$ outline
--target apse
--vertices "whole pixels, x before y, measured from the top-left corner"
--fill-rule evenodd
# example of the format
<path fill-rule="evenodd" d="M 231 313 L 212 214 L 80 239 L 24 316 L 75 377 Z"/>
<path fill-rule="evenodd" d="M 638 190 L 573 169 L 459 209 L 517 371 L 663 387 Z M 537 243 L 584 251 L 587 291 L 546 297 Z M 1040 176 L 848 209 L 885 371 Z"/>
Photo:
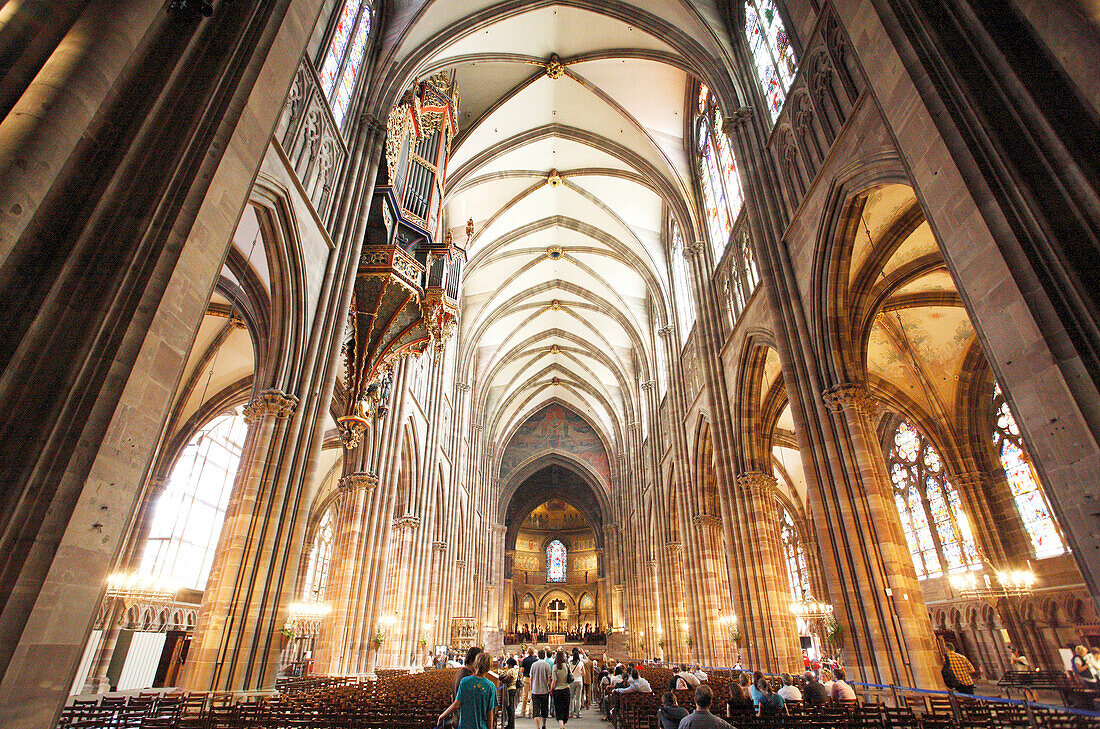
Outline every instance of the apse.
<path fill-rule="evenodd" d="M 555 464 L 540 469 L 525 479 L 512 496 L 505 517 L 506 539 L 504 556 L 505 604 L 502 627 L 505 644 L 518 645 L 527 642 L 556 639 L 584 644 L 604 644 L 608 622 L 607 595 L 603 558 L 603 512 L 590 484 L 573 468 Z"/>

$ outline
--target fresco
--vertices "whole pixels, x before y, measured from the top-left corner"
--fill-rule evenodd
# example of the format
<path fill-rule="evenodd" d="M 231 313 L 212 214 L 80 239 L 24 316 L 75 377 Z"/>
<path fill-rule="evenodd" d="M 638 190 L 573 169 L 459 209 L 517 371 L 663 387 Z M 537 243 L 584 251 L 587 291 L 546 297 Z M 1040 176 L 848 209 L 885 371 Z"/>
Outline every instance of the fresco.
<path fill-rule="evenodd" d="M 552 452 L 567 453 L 584 462 L 594 470 L 606 484 L 610 484 L 610 469 L 608 457 L 599 436 L 579 415 L 558 403 L 552 403 L 526 420 L 515 432 L 502 457 L 500 473 L 504 478 L 522 463 L 534 456 Z"/>

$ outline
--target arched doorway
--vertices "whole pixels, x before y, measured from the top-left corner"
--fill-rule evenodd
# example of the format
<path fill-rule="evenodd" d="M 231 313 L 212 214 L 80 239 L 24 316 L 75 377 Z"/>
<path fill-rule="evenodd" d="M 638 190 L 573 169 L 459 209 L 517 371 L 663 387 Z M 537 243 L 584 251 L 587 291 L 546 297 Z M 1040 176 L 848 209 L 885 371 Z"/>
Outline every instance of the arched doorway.
<path fill-rule="evenodd" d="M 602 526 L 604 522 L 601 506 L 586 480 L 567 466 L 554 463 L 536 471 L 522 482 L 511 496 L 505 517 L 505 603 L 503 632 L 508 645 L 557 640 L 575 643 L 600 644 L 605 641 L 607 618 Z"/>

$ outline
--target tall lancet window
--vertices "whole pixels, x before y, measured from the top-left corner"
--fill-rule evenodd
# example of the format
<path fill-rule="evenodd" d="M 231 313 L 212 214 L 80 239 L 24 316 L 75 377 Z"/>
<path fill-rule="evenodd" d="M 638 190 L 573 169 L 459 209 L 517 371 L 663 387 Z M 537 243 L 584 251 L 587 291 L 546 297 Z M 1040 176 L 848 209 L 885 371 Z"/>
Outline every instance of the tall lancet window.
<path fill-rule="evenodd" d="M 684 254 L 684 245 L 678 226 L 675 222 L 672 224 L 671 239 L 670 262 L 674 297 L 679 325 L 681 343 L 685 342 L 696 319 L 696 312 L 690 282 L 690 273 L 688 269 L 688 262 Z"/>
<path fill-rule="evenodd" d="M 315 532 L 315 536 L 307 567 L 305 582 L 304 598 L 311 601 L 320 602 L 324 601 L 327 588 L 334 536 L 333 509 L 329 508 L 322 517 Z"/>
<path fill-rule="evenodd" d="M 338 126 L 342 126 L 359 74 L 362 69 L 371 28 L 371 4 L 365 0 L 345 0 L 337 18 L 332 38 L 320 69 L 321 82 Z"/>
<path fill-rule="evenodd" d="M 937 577 L 947 572 L 961 571 L 981 564 L 968 521 L 962 509 L 957 491 L 947 478 L 940 456 L 934 445 L 908 421 L 902 421 L 896 429 L 887 462 L 894 488 L 895 498 L 918 578 Z"/>
<path fill-rule="evenodd" d="M 797 62 L 786 31 L 775 4 L 774 0 L 745 0 L 744 8 L 745 18 L 744 30 L 757 77 L 773 122 L 778 118 L 790 86 L 797 71 Z"/>
<path fill-rule="evenodd" d="M 563 543 L 559 540 L 554 540 L 548 545 L 546 550 L 547 562 L 547 582 L 565 582 L 567 574 L 567 550 Z"/>
<path fill-rule="evenodd" d="M 201 590 L 205 588 L 220 534 L 247 432 L 247 426 L 239 407 L 228 413 L 216 417 L 194 435 L 176 461 L 164 491 L 157 501 L 142 560 L 141 573 L 163 578 L 179 587 Z"/>
<path fill-rule="evenodd" d="M 739 173 L 729 140 L 722 130 L 723 119 L 715 99 L 706 85 L 701 85 L 697 105 L 696 134 L 696 157 L 705 214 L 716 262 L 721 258 L 728 244 L 733 225 L 743 205 L 744 197 Z"/>
<path fill-rule="evenodd" d="M 993 441 L 1020 515 L 1031 541 L 1036 558 L 1054 556 L 1065 552 L 1064 543 L 1053 518 L 1051 509 L 1043 492 L 1021 437 L 1018 425 L 999 385 L 995 384 L 993 400 Z"/>
<path fill-rule="evenodd" d="M 781 523 L 781 536 L 787 565 L 790 588 L 793 600 L 802 601 L 810 599 L 812 592 L 810 584 L 808 564 L 805 550 L 797 528 L 791 515 L 785 508 L 781 507 L 782 518 Z"/>

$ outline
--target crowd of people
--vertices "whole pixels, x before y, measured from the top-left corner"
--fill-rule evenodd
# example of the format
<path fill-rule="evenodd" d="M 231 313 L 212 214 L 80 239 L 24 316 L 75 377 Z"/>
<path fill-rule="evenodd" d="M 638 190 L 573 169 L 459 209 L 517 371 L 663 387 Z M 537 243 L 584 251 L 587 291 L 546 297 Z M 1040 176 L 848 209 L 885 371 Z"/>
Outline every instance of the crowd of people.
<path fill-rule="evenodd" d="M 596 703 L 604 720 L 612 719 L 624 694 L 653 692 L 654 688 L 640 669 L 645 663 L 620 663 L 614 660 L 595 660 L 580 649 L 562 650 L 529 648 L 524 655 L 502 653 L 495 658 L 500 672 L 492 674 L 493 659 L 477 647 L 469 649 L 454 681 L 455 702 L 439 717 L 441 725 L 453 715 L 459 716 L 458 729 L 493 729 L 493 711 L 499 702 L 503 707 L 504 729 L 514 729 L 516 716 L 533 717 L 536 729 L 545 729 L 548 722 L 556 721 L 559 729 L 564 729 L 570 718 L 578 718 Z M 785 713 L 787 701 L 809 706 L 853 702 L 858 699 L 843 667 L 833 662 L 825 665 L 807 660 L 801 677 L 785 673 L 776 678 L 763 675 L 760 671 L 734 670 L 728 683 L 728 696 L 715 697 L 706 673 L 699 665 L 675 664 L 657 715 L 661 729 L 727 729 L 738 719 L 750 716 L 773 716 Z M 961 693 L 973 693 L 978 670 L 949 642 L 945 642 L 943 675 L 948 687 Z M 1100 676 L 1100 649 L 1078 648 L 1072 664 L 1079 679 L 1095 686 Z M 676 691 L 694 690 L 694 712 L 678 705 Z M 1012 670 L 1033 670 L 1025 657 L 1013 650 Z"/>
<path fill-rule="evenodd" d="M 587 623 L 582 626 L 576 626 L 560 629 L 551 626 L 533 625 L 525 623 L 521 626 L 516 626 L 512 632 L 506 634 L 505 641 L 510 644 L 523 644 L 548 641 L 551 635 L 558 636 L 564 636 L 565 641 L 569 642 L 589 644 L 604 644 L 606 640 L 606 633 L 597 626 Z"/>

